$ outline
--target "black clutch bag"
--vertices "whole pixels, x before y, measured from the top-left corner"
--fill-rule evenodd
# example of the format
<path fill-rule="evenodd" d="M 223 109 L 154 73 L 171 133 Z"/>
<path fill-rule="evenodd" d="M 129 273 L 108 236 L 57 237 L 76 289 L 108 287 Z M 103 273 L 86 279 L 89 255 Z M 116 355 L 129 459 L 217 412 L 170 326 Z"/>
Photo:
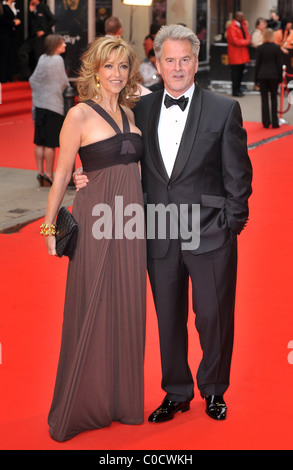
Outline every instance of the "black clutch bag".
<path fill-rule="evenodd" d="M 58 213 L 56 223 L 56 251 L 58 257 L 67 256 L 71 259 L 74 253 L 76 245 L 78 233 L 78 225 L 76 221 L 72 215 L 66 207 L 61 207 Z"/>

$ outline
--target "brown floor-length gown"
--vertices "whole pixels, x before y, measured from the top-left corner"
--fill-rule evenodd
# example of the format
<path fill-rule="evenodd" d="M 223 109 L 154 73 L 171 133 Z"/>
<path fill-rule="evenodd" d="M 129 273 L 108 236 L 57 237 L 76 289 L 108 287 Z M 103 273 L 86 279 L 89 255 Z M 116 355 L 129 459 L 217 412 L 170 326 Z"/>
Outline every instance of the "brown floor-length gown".
<path fill-rule="evenodd" d="M 146 255 L 145 238 L 132 238 L 115 234 L 115 202 L 123 200 L 123 206 L 136 203 L 143 209 L 143 198 L 138 163 L 142 153 L 142 140 L 138 134 L 130 132 L 128 119 L 122 108 L 123 132 L 106 112 L 91 100 L 87 103 L 113 127 L 116 133 L 113 137 L 82 147 L 79 152 L 84 171 L 89 179 L 88 186 L 77 193 L 73 207 L 73 214 L 80 226 L 76 250 L 68 268 L 61 348 L 54 394 L 48 420 L 51 437 L 59 442 L 69 439 L 82 431 L 105 427 L 116 421 L 126 424 L 139 424 L 143 422 L 144 390 L 143 370 L 145 337 L 146 269 Z M 113 216 L 113 237 L 97 239 L 94 223 L 100 219 L 97 215 L 97 204 L 105 204 L 111 208 Z M 106 228 L 101 226 L 100 233 Z"/>

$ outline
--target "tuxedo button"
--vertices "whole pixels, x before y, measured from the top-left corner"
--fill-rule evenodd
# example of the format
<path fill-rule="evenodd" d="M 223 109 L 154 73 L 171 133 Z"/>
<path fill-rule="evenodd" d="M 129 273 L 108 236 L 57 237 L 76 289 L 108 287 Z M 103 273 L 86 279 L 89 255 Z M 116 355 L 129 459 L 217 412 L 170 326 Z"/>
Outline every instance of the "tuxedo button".
<path fill-rule="evenodd" d="M 172 189 L 172 185 L 169 183 L 167 187 L 168 190 L 171 190 Z"/>

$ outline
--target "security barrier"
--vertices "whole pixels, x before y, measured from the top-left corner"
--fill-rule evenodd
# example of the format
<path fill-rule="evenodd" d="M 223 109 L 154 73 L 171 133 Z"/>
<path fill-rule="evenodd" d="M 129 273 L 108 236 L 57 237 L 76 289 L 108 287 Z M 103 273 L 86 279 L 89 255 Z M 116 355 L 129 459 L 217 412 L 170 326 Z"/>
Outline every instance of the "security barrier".
<path fill-rule="evenodd" d="M 283 67 L 283 78 L 282 82 L 280 86 L 280 109 L 278 112 L 281 120 L 283 116 L 283 115 L 288 112 L 290 108 L 293 101 L 293 97 L 292 100 L 290 96 L 291 91 L 290 90 L 293 86 L 293 81 L 289 78 L 293 78 L 293 74 L 291 74 L 287 73 L 287 67 L 285 64 Z M 285 105 L 285 98 L 287 98 L 287 105 Z M 285 110 L 284 106 L 286 106 Z"/>

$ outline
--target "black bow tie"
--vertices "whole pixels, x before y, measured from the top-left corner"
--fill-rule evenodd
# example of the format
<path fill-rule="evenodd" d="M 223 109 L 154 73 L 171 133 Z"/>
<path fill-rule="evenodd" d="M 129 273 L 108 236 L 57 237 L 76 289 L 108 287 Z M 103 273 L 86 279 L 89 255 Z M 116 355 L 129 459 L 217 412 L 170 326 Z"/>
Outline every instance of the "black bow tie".
<path fill-rule="evenodd" d="M 164 103 L 167 108 L 171 107 L 173 105 L 177 105 L 182 109 L 180 110 L 184 111 L 188 103 L 188 99 L 190 99 L 183 96 L 181 98 L 177 99 L 172 98 L 172 97 L 167 94 L 166 94 L 165 98 Z"/>

